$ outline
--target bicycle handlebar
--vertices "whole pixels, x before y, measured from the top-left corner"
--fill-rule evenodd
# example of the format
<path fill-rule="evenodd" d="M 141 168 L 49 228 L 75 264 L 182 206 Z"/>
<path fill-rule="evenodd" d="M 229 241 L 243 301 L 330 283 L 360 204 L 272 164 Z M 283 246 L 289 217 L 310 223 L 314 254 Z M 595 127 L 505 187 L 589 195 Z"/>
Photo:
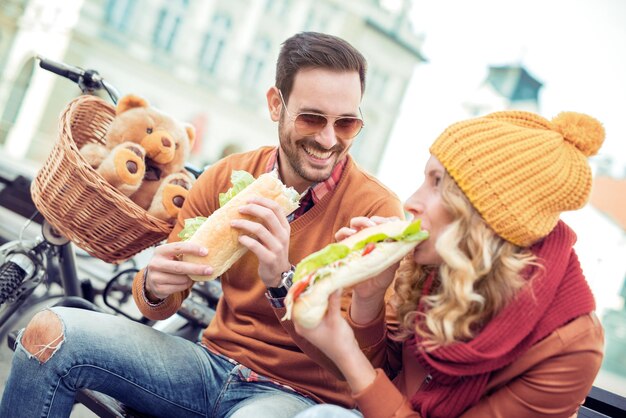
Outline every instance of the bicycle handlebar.
<path fill-rule="evenodd" d="M 44 69 L 51 72 L 68 79 L 77 84 L 83 93 L 93 93 L 100 90 L 105 90 L 109 95 L 112 101 L 116 104 L 120 94 L 114 86 L 102 78 L 98 72 L 94 70 L 84 70 L 81 68 L 52 60 L 38 55 L 36 58 L 39 60 L 39 66 Z"/>
<path fill-rule="evenodd" d="M 81 77 L 84 75 L 85 71 L 77 67 L 72 66 L 45 58 L 41 56 L 37 56 L 39 63 L 40 67 L 44 69 L 66 78 L 76 83 L 78 83 Z"/>

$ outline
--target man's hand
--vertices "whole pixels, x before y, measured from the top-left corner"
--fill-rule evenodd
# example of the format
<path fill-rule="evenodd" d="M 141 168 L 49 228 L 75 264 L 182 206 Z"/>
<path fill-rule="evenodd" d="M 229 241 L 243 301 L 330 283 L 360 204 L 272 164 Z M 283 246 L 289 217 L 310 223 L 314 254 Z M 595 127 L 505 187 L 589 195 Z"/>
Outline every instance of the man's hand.
<path fill-rule="evenodd" d="M 275 287 L 279 285 L 282 273 L 290 269 L 291 265 L 288 258 L 290 231 L 290 226 L 280 206 L 270 199 L 257 197 L 250 199 L 247 205 L 240 207 L 239 213 L 252 217 L 255 220 L 239 219 L 231 221 L 231 226 L 237 229 L 242 233 L 239 238 L 239 242 L 256 255 L 259 262 L 259 276 L 267 287 Z"/>
<path fill-rule="evenodd" d="M 189 242 L 176 242 L 161 245 L 156 248 L 152 257 L 147 267 L 148 271 L 146 278 L 145 288 L 148 293 L 146 296 L 150 298 L 151 296 L 158 299 L 164 299 L 172 294 L 183 291 L 189 288 L 193 285 L 193 281 L 189 278 L 188 274 L 197 275 L 210 275 L 213 271 L 212 267 L 206 265 L 202 265 L 180 261 L 178 257 L 184 254 L 203 256 L 207 254 L 207 249 L 197 244 Z"/>

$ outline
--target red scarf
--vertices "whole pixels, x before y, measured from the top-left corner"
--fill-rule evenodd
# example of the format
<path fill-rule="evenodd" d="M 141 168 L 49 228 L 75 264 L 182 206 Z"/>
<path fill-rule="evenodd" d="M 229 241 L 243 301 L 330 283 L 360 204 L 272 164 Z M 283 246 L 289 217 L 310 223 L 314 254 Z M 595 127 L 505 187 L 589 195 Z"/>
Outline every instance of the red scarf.
<path fill-rule="evenodd" d="M 511 364 L 535 344 L 566 323 L 595 309 L 594 298 L 581 270 L 578 259 L 572 247 L 576 240 L 574 232 L 561 221 L 544 240 L 530 248 L 544 266 L 524 289 L 469 342 L 451 344 L 426 353 L 421 347 L 421 338 L 416 336 L 405 343 L 415 352 L 418 361 L 432 377 L 431 381 L 414 394 L 411 400 L 414 409 L 425 418 L 456 417 L 473 405 L 482 397 L 492 372 Z"/>

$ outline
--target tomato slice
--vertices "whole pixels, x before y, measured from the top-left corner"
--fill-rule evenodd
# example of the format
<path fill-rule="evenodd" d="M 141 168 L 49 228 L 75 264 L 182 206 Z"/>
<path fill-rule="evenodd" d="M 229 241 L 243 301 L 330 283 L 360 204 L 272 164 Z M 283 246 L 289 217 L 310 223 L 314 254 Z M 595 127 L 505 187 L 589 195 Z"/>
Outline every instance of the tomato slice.
<path fill-rule="evenodd" d="M 309 275 L 309 276 L 295 283 L 292 288 L 292 298 L 294 302 L 296 301 L 299 296 L 307 287 L 313 275 Z"/>
<path fill-rule="evenodd" d="M 370 253 L 375 249 L 377 243 L 371 242 L 364 247 L 363 253 L 362 251 L 362 256 L 364 256 Z"/>

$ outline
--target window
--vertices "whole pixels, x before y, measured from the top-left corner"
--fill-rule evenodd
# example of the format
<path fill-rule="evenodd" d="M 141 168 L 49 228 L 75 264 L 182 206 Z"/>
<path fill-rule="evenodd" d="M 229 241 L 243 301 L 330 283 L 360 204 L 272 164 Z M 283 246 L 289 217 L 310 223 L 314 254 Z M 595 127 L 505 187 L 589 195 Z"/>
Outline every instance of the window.
<path fill-rule="evenodd" d="M 335 13 L 328 9 L 324 9 L 317 7 L 310 10 L 308 15 L 303 29 L 307 31 L 311 31 L 328 32 L 328 22 L 330 22 Z"/>
<path fill-rule="evenodd" d="M 10 91 L 6 106 L 0 118 L 0 144 L 3 144 L 7 140 L 10 130 L 15 123 L 19 115 L 24 98 L 30 85 L 35 65 L 35 61 L 31 58 L 22 68 L 15 81 Z"/>
<path fill-rule="evenodd" d="M 179 0 L 175 1 L 168 1 L 159 11 L 156 24 L 154 29 L 152 42 L 155 48 L 166 52 L 171 52 L 182 21 L 189 3 L 189 0 Z"/>
<path fill-rule="evenodd" d="M 244 62 L 244 66 L 241 75 L 241 81 L 243 86 L 249 88 L 254 87 L 259 80 L 263 72 L 264 67 L 265 67 L 270 49 L 270 42 L 266 37 L 255 41 L 252 47 L 246 56 Z"/>
<path fill-rule="evenodd" d="M 375 98 L 384 102 L 385 94 L 388 90 L 388 86 L 389 76 L 385 73 L 376 68 L 372 68 L 369 73 L 369 81 L 367 86 L 368 94 Z"/>
<path fill-rule="evenodd" d="M 111 28 L 121 32 L 127 32 L 129 28 L 129 24 L 132 20 L 136 4 L 136 0 L 108 0 L 105 7 L 105 23 Z"/>
<path fill-rule="evenodd" d="M 288 8 L 289 4 L 289 0 L 267 0 L 265 9 L 267 13 L 276 16 L 280 17 L 284 16 L 284 15 Z"/>
<path fill-rule="evenodd" d="M 213 19 L 210 29 L 206 34 L 201 49 L 199 59 L 199 65 L 202 69 L 211 74 L 215 74 L 228 39 L 232 24 L 230 17 L 224 14 L 216 14 Z"/>

